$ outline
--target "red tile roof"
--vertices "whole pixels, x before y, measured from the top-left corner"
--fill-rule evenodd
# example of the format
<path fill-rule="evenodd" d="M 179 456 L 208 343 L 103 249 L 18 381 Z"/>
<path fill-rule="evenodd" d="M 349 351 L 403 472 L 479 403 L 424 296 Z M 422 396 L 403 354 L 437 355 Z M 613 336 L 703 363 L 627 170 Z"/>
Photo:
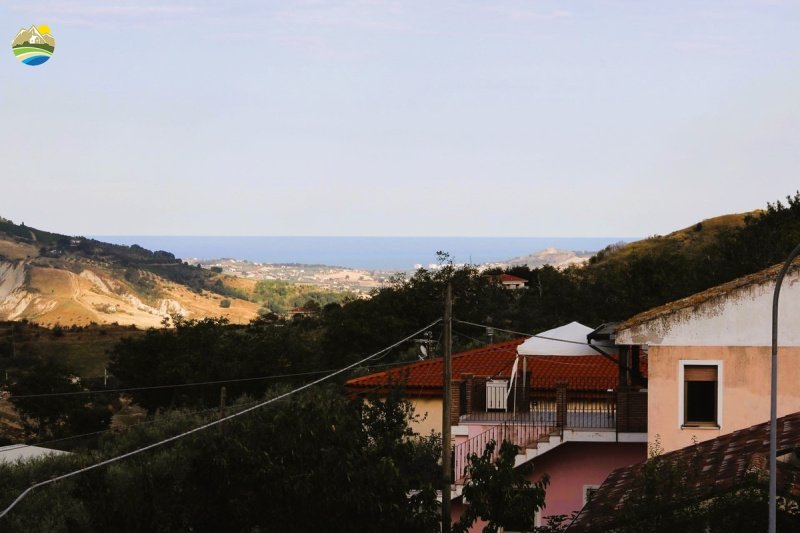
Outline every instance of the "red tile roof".
<path fill-rule="evenodd" d="M 499 274 L 499 278 L 501 282 L 522 282 L 527 283 L 528 281 L 527 279 L 517 276 L 503 273 L 505 274 Z"/>
<path fill-rule="evenodd" d="M 554 388 L 557 381 L 568 381 L 572 388 L 613 388 L 617 384 L 618 368 L 615 362 L 599 354 L 595 356 L 527 356 L 527 367 L 533 388 Z M 443 358 L 435 358 L 349 380 L 346 385 L 353 393 L 384 389 L 392 384 L 401 383 L 409 393 L 424 395 L 442 395 Z M 452 379 L 461 379 L 463 374 L 472 374 L 477 377 L 509 377 L 516 356 L 517 348 L 525 339 L 520 339 L 494 344 L 453 355 L 452 364 Z"/>
<path fill-rule="evenodd" d="M 768 466 L 766 458 L 769 452 L 769 421 L 659 456 L 659 460 L 692 465 L 693 478 L 684 488 L 694 492 L 700 502 L 731 490 L 743 482 L 749 474 L 759 473 L 767 476 Z M 629 494 L 643 490 L 643 473 L 646 462 L 613 471 L 584 508 L 568 531 L 580 532 L 589 527 L 595 528 L 613 525 L 615 519 Z M 778 454 L 800 447 L 800 413 L 795 413 L 778 419 Z M 779 462 L 777 479 L 778 491 L 796 498 L 800 495 L 800 470 L 790 463 Z"/>

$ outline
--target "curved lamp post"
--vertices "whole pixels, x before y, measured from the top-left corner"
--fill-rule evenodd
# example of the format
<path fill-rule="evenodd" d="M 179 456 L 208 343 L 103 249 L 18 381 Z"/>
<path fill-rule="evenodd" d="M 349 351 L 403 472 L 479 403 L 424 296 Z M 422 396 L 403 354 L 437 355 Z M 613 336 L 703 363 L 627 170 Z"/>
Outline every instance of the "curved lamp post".
<path fill-rule="evenodd" d="M 773 298 L 772 321 L 771 383 L 771 402 L 770 435 L 769 482 L 769 533 L 776 533 L 777 503 L 777 377 L 778 319 L 778 305 L 781 286 L 784 277 L 793 261 L 800 253 L 800 244 L 789 255 L 777 277 Z"/>

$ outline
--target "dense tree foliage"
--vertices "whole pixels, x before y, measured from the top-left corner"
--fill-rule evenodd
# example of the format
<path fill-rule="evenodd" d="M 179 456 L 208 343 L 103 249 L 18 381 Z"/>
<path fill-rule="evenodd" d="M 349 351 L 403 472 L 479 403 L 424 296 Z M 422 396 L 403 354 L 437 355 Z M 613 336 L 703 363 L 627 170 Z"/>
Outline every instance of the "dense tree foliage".
<path fill-rule="evenodd" d="M 319 331 L 305 321 L 287 322 L 260 319 L 243 326 L 232 326 L 224 319 L 185 320 L 176 315 L 173 319 L 173 328 L 151 329 L 141 337 L 124 339 L 112 350 L 110 370 L 123 387 L 155 387 L 163 385 L 200 383 L 210 381 L 248 379 L 247 381 L 227 383 L 229 397 L 235 398 L 244 393 L 262 394 L 275 380 L 254 378 L 291 375 L 284 382 L 308 381 L 308 375 L 293 376 L 325 367 L 317 351 Z M 188 387 L 170 388 L 153 388 L 130 392 L 138 404 L 148 409 L 185 405 L 217 404 L 219 396 L 219 384 Z"/>
<path fill-rule="evenodd" d="M 109 397 L 103 394 L 85 395 L 79 393 L 85 389 L 71 370 L 60 359 L 48 358 L 33 367 L 20 373 L 10 388 L 12 394 L 11 399 L 18 414 L 25 433 L 28 439 L 42 440 L 62 438 L 66 436 L 99 431 L 108 427 L 112 414 Z"/>
<path fill-rule="evenodd" d="M 329 304 L 341 304 L 356 298 L 354 293 L 322 289 L 307 285 L 298 284 L 280 280 L 264 280 L 256 282 L 252 299 L 258 303 L 262 303 L 269 312 L 281 315 L 296 307 L 306 307 L 316 311 Z"/>
<path fill-rule="evenodd" d="M 413 414 L 410 405 L 394 395 L 385 401 L 349 402 L 337 388 L 320 388 L 273 404 L 175 442 L 34 491 L 0 523 L 0 530 L 17 532 L 50 531 L 223 531 L 374 532 L 377 525 L 385 532 L 437 532 L 439 516 L 434 487 L 441 472 L 436 462 L 440 454 L 440 440 L 411 434 L 407 421 Z M 17 466 L 0 463 L 0 497 L 3 507 L 32 482 L 155 442 L 201 424 L 205 416 L 177 411 L 164 413 L 153 422 L 137 426 L 118 436 L 106 436 L 99 452 L 40 460 Z"/>

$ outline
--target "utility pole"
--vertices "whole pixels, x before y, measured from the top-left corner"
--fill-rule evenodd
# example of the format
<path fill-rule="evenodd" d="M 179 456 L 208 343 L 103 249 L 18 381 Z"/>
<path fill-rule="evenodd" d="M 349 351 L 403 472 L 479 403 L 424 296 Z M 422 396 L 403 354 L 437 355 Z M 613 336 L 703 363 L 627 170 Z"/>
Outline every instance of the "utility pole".
<path fill-rule="evenodd" d="M 449 533 L 451 529 L 451 446 L 451 425 L 450 421 L 451 399 L 451 382 L 452 322 L 452 285 L 448 283 L 446 291 L 444 318 L 444 338 L 443 361 L 444 370 L 443 379 L 442 441 L 442 467 L 443 471 L 442 494 L 442 533 Z"/>

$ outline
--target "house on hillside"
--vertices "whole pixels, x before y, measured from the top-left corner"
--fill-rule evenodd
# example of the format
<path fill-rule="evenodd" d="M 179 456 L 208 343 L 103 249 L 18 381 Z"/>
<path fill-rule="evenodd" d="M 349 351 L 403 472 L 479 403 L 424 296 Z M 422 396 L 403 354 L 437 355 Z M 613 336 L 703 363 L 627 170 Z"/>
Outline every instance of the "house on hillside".
<path fill-rule="evenodd" d="M 311 317 L 315 315 L 317 311 L 303 307 L 294 307 L 289 310 L 286 315 L 289 320 L 294 319 L 298 317 Z"/>
<path fill-rule="evenodd" d="M 640 353 L 646 353 L 648 362 L 648 440 L 652 443 L 657 437 L 665 451 L 677 450 L 697 441 L 706 441 L 768 420 L 770 415 L 771 329 L 773 293 L 779 265 L 636 315 L 616 327 L 614 338 L 623 362 Z M 787 273 L 782 286 L 779 311 L 779 343 L 778 416 L 800 412 L 800 269 L 796 266 Z"/>
<path fill-rule="evenodd" d="M 692 455 L 702 463 L 694 468 L 701 471 L 692 488 L 700 498 L 713 498 L 742 485 L 746 473 L 760 470 L 768 477 L 766 458 L 768 454 L 771 382 L 772 307 L 779 265 L 647 311 L 619 324 L 606 326 L 604 333 L 617 347 L 621 369 L 634 366 L 639 357 L 647 359 L 648 423 L 648 443 L 660 445 L 665 460 L 679 462 Z M 778 478 L 789 484 L 783 487 L 795 496 L 800 496 L 799 458 L 788 453 L 800 444 L 800 273 L 800 263 L 796 263 L 783 280 L 779 307 L 778 382 L 779 451 L 785 460 L 778 465 Z M 614 472 L 603 484 L 570 531 L 581 531 L 620 519 L 618 513 L 627 494 L 637 490 L 644 465 Z"/>
<path fill-rule="evenodd" d="M 694 501 L 706 504 L 719 497 L 731 494 L 744 486 L 765 485 L 768 476 L 769 436 L 769 423 L 765 422 L 661 455 L 658 459 L 679 469 L 691 469 L 681 487 L 681 491 Z M 568 529 L 569 533 L 579 533 L 589 530 L 596 532 L 626 525 L 624 515 L 621 511 L 631 496 L 645 491 L 645 462 L 616 470 L 609 475 Z M 795 506 L 800 502 L 800 458 L 797 453 L 800 448 L 800 413 L 795 413 L 778 419 L 778 471 L 777 482 L 778 494 L 793 501 Z M 795 525 L 800 527 L 800 517 Z"/>
<path fill-rule="evenodd" d="M 524 278 L 506 273 L 488 276 L 492 281 L 503 286 L 505 288 L 511 290 L 526 289 L 528 281 Z"/>
<path fill-rule="evenodd" d="M 574 322 L 533 337 L 494 344 L 454 355 L 452 361 L 452 409 L 448 417 L 454 439 L 452 508 L 454 521 L 461 515 L 464 503 L 461 498 L 467 457 L 472 453 L 480 454 L 489 440 L 510 440 L 521 447 L 516 466 L 533 460 L 535 467 L 534 480 L 548 472 L 552 479 L 547 494 L 547 507 L 541 515 L 569 514 L 583 507 L 587 493 L 597 487 L 613 469 L 640 461 L 646 457 L 646 394 L 639 383 L 621 382 L 617 355 L 610 343 L 590 344 L 588 338 L 595 330 Z M 414 405 L 417 413 L 427 417 L 414 429 L 419 432 L 442 431 L 443 359 L 432 359 L 350 380 L 346 387 L 353 394 L 385 390 L 397 383 L 404 384 L 407 397 Z M 646 376 L 646 363 L 642 360 L 636 376 Z"/>

